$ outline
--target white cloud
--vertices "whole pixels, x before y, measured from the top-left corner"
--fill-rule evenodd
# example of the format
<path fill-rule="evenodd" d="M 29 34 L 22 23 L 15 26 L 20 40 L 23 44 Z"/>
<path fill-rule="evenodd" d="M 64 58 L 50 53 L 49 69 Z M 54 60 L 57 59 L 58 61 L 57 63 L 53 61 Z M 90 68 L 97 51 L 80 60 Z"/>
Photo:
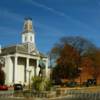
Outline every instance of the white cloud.
<path fill-rule="evenodd" d="M 44 9 L 58 15 L 59 16 L 68 17 L 70 16 L 67 16 L 64 12 L 60 12 L 60 11 L 54 9 L 54 8 L 46 6 L 46 5 L 39 3 L 33 0 L 24 0 L 24 1 L 33 5 Z"/>
<path fill-rule="evenodd" d="M 49 11 L 60 16 L 66 16 L 66 14 L 62 12 L 58 11 L 53 8 L 47 6 L 36 2 L 32 0 L 32 4 L 38 7 L 44 8 L 44 9 Z"/>
<path fill-rule="evenodd" d="M 80 26 L 80 25 L 85 27 L 87 30 L 89 27 L 86 23 L 82 22 L 81 21 L 70 16 L 63 12 L 57 10 L 51 7 L 49 7 L 43 4 L 37 2 L 33 0 L 23 0 L 26 1 L 28 3 L 29 3 L 37 7 L 43 8 L 44 9 L 50 12 L 52 12 L 52 13 L 57 15 L 58 16 L 65 18 L 65 20 L 68 20 Z"/>

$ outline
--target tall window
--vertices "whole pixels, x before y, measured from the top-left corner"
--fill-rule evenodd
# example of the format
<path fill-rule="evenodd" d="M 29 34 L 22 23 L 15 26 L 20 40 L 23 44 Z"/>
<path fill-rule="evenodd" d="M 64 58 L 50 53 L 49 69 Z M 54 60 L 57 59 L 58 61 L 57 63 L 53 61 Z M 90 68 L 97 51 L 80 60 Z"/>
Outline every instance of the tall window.
<path fill-rule="evenodd" d="M 25 36 L 25 41 L 27 41 L 27 36 Z"/>
<path fill-rule="evenodd" d="M 31 42 L 32 40 L 32 35 L 30 38 Z"/>
<path fill-rule="evenodd" d="M 28 29 L 28 25 L 26 23 L 24 26 L 24 30 L 27 31 Z"/>
<path fill-rule="evenodd" d="M 31 32 L 32 30 L 32 25 L 30 23 L 29 28 Z"/>

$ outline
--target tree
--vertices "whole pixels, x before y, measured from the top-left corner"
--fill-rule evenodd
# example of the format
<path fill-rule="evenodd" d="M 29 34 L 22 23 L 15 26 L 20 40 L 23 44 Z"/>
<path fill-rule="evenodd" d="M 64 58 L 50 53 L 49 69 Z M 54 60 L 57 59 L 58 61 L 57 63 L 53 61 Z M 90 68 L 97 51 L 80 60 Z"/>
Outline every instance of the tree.
<path fill-rule="evenodd" d="M 55 63 L 59 56 L 61 52 L 61 51 L 65 44 L 67 44 L 71 46 L 78 51 L 81 57 L 83 57 L 85 55 L 89 55 L 93 54 L 96 50 L 97 49 L 95 45 L 92 43 L 90 43 L 92 42 L 82 37 L 76 36 L 77 37 L 71 36 L 67 37 L 62 37 L 59 42 L 55 44 L 53 48 L 51 50 L 49 54 L 51 63 L 51 66 L 57 65 Z M 80 59 L 81 61 L 81 58 Z"/>
<path fill-rule="evenodd" d="M 61 52 L 61 48 L 62 48 L 59 44 L 55 44 L 55 45 L 48 54 L 49 55 L 50 65 L 51 68 L 55 66 L 56 65 L 56 61 L 59 56 L 60 52 Z"/>
<path fill-rule="evenodd" d="M 85 54 L 89 54 L 93 53 L 96 49 L 96 46 L 90 41 L 82 37 L 78 36 L 74 37 L 75 36 L 70 36 L 68 37 L 63 37 L 60 39 L 60 43 L 61 45 L 68 44 L 75 48 L 80 54 L 82 56 Z"/>
<path fill-rule="evenodd" d="M 55 45 L 54 46 L 51 51 L 50 53 L 51 57 L 52 65 L 55 66 L 55 65 L 57 66 L 53 68 L 53 71 L 52 76 L 55 78 L 65 78 L 70 79 L 74 78 L 73 79 L 79 76 L 79 74 L 83 71 L 79 69 L 83 69 L 80 67 L 85 67 L 88 72 L 91 67 L 91 71 L 90 72 L 91 74 L 94 73 L 93 66 L 93 62 L 94 62 L 90 57 L 91 55 L 95 55 L 95 53 L 97 49 L 95 45 L 88 40 L 84 38 L 78 36 L 74 37 L 70 36 L 72 37 L 65 37 L 61 38 L 59 42 Z M 88 64 L 85 63 L 88 62 Z"/>
<path fill-rule="evenodd" d="M 79 76 L 78 70 L 80 57 L 78 52 L 76 51 L 78 50 L 76 50 L 71 46 L 67 44 L 62 48 L 62 49 L 59 56 L 57 60 L 57 64 L 53 71 L 53 74 L 52 74 L 54 78 L 58 79 L 56 78 L 64 79 L 62 78 L 72 79 L 72 80 Z"/>

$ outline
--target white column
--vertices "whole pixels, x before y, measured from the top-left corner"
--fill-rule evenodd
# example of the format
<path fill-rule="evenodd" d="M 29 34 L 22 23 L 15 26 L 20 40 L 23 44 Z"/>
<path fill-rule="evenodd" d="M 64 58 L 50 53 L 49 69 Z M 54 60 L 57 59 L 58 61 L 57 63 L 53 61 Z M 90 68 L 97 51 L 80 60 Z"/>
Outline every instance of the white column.
<path fill-rule="evenodd" d="M 39 72 L 39 59 L 36 60 L 35 72 L 35 76 L 38 76 Z"/>
<path fill-rule="evenodd" d="M 46 59 L 45 64 L 45 76 L 48 77 L 48 59 Z"/>
<path fill-rule="evenodd" d="M 26 58 L 26 81 L 28 85 L 29 81 L 29 74 L 28 70 L 29 68 L 29 58 Z"/>
<path fill-rule="evenodd" d="M 14 72 L 15 70 L 14 79 L 14 83 L 18 83 L 17 79 L 18 80 L 17 74 L 18 76 L 18 67 L 17 69 L 18 65 L 17 67 L 18 63 L 18 58 L 19 57 L 15 56 L 14 69 L 15 69 Z"/>
<path fill-rule="evenodd" d="M 9 60 L 8 62 L 9 57 L 7 55 L 5 58 L 5 65 L 4 70 L 6 75 L 5 80 L 5 84 L 9 84 L 9 66 L 8 68 L 9 64 Z"/>

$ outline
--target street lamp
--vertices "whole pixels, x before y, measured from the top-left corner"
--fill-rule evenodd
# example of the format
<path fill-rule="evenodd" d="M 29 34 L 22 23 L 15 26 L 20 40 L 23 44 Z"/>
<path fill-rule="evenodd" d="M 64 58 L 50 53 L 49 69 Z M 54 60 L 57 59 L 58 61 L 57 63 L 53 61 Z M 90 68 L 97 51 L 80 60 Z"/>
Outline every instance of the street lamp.
<path fill-rule="evenodd" d="M 25 70 L 29 73 L 29 91 L 31 87 L 31 85 L 30 87 L 31 83 L 31 80 L 30 79 L 32 68 L 30 67 Z"/>

